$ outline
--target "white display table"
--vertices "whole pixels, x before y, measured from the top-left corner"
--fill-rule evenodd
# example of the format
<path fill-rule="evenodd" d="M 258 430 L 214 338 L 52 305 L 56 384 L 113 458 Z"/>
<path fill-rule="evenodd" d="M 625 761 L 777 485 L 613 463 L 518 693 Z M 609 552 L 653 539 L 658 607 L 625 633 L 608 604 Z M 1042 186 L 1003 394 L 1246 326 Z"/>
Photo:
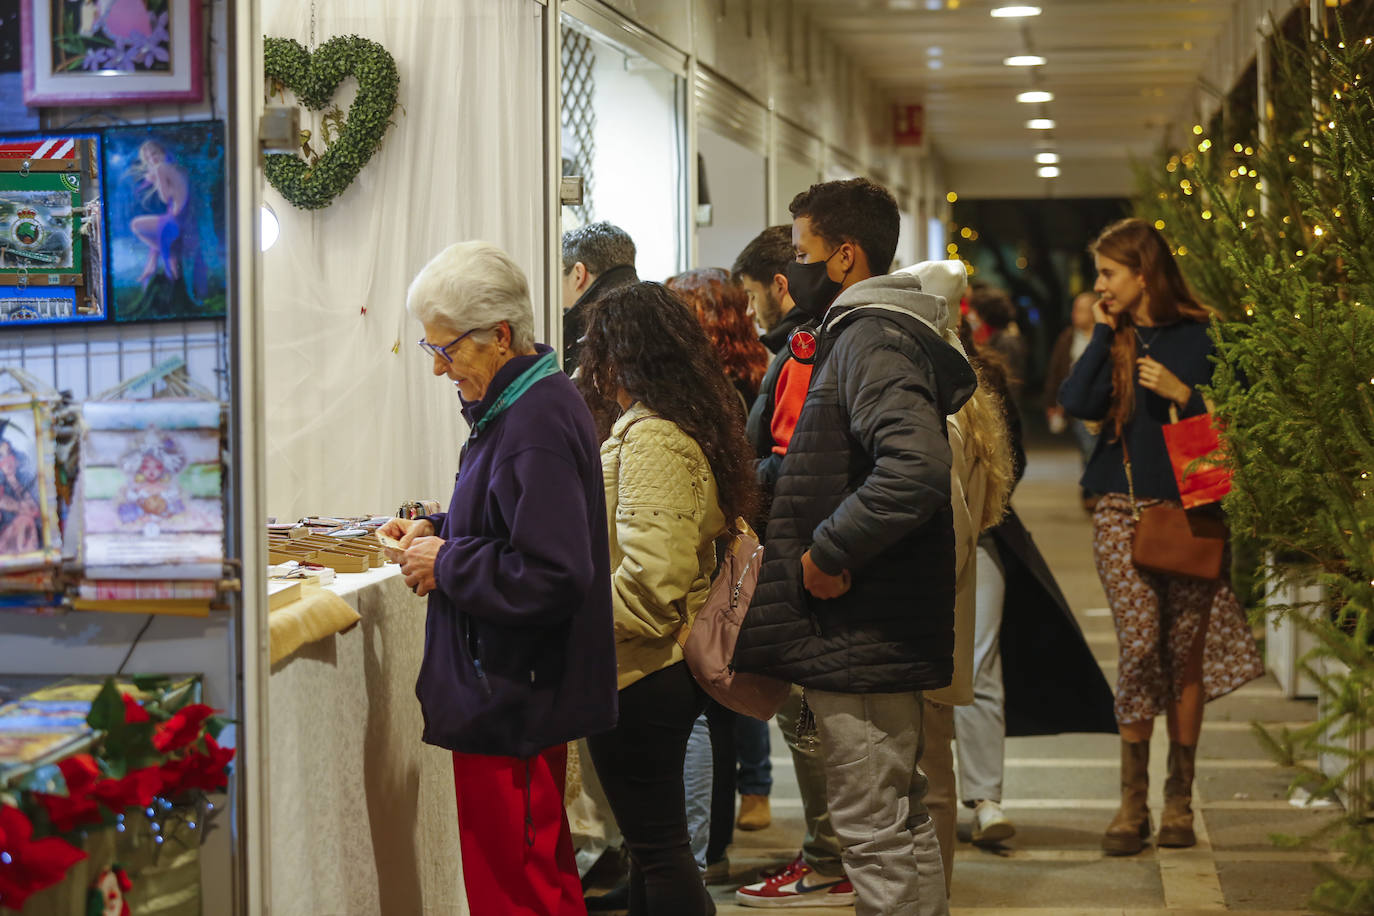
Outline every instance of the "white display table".
<path fill-rule="evenodd" d="M 273 916 L 387 916 L 467 913 L 461 875 L 451 754 L 421 742 L 422 716 L 413 689 L 423 650 L 426 602 L 407 589 L 395 565 L 364 573 L 339 575 L 330 588 L 357 608 L 363 619 L 352 629 L 305 646 L 273 666 L 269 685 L 270 883 Z"/>

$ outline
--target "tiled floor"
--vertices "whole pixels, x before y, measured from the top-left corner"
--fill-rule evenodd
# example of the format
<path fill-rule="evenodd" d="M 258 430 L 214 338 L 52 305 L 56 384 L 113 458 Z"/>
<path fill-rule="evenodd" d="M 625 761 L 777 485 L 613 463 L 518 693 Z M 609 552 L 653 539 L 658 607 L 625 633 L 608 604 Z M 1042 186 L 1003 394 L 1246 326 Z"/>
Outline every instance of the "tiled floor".
<path fill-rule="evenodd" d="M 1006 806 L 1019 831 L 1002 852 L 983 851 L 961 841 L 956 856 L 952 903 L 954 916 L 1140 916 L 1225 913 L 1273 916 L 1305 913 L 1304 900 L 1317 881 L 1311 864 L 1332 859 L 1324 850 L 1281 850 L 1269 840 L 1271 834 L 1307 834 L 1335 815 L 1332 808 L 1303 809 L 1288 803 L 1286 774 L 1271 764 L 1249 731 L 1251 719 L 1274 723 L 1310 721 L 1316 714 L 1312 703 L 1283 699 L 1272 679 L 1264 679 L 1210 705 L 1199 752 L 1196 804 L 1199 845 L 1191 850 L 1154 850 L 1130 858 L 1108 859 L 1099 852 L 1099 837 L 1115 808 L 1118 791 L 1118 739 L 1111 735 L 1012 739 L 1007 744 Z M 1076 495 L 1077 455 L 1066 451 L 1035 451 L 1015 504 L 1054 570 L 1110 680 L 1114 679 L 1115 637 L 1091 560 L 1090 529 Z M 790 759 L 775 728 L 773 737 L 774 785 L 772 827 L 753 833 L 737 832 L 730 856 L 735 884 L 713 887 L 721 915 L 759 912 L 734 904 L 733 888 L 752 879 L 757 868 L 790 860 L 797 852 L 802 831 L 800 809 Z M 1152 750 L 1152 808 L 1159 809 L 1167 742 L 1159 727 Z M 816 915 L 853 913 L 852 909 L 799 910 Z"/>

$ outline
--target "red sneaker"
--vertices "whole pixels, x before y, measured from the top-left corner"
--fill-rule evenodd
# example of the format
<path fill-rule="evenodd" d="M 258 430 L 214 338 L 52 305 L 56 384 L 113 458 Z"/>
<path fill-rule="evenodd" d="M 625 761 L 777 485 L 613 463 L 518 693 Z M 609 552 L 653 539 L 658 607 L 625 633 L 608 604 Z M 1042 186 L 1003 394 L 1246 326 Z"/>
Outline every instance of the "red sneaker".
<path fill-rule="evenodd" d="M 767 908 L 784 907 L 853 906 L 855 894 L 851 883 L 845 877 L 829 878 L 818 875 L 800 857 L 765 880 L 741 888 L 736 891 L 736 902 L 742 906 Z"/>

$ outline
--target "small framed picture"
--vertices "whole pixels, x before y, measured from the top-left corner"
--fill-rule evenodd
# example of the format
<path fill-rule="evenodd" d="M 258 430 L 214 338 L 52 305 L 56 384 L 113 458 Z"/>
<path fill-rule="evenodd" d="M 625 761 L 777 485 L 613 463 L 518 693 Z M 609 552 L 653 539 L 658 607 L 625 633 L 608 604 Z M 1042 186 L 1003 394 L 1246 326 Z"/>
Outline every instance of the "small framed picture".
<path fill-rule="evenodd" d="M 227 298 L 226 166 L 223 122 L 205 121 L 141 125 L 106 129 L 103 146 L 104 211 L 108 258 L 108 299 L 116 322 L 174 319 L 194 319 L 224 316 Z"/>
<path fill-rule="evenodd" d="M 203 40 L 200 0 L 25 0 L 21 5 L 24 101 L 28 106 L 95 105 L 200 101 L 203 91 Z"/>
<path fill-rule="evenodd" d="M 21 571 L 54 565 L 61 557 L 61 541 L 55 483 L 54 438 L 51 416 L 46 403 L 22 394 L 0 395 L 0 572 Z"/>

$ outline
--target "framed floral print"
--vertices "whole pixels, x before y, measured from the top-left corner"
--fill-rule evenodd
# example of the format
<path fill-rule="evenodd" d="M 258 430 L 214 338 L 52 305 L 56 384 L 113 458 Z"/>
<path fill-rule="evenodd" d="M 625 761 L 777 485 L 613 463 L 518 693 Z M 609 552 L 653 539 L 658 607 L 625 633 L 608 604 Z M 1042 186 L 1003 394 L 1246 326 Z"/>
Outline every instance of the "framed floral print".
<path fill-rule="evenodd" d="M 95 105 L 200 101 L 203 91 L 203 42 L 200 0 L 21 0 L 24 101 L 28 106 Z"/>

